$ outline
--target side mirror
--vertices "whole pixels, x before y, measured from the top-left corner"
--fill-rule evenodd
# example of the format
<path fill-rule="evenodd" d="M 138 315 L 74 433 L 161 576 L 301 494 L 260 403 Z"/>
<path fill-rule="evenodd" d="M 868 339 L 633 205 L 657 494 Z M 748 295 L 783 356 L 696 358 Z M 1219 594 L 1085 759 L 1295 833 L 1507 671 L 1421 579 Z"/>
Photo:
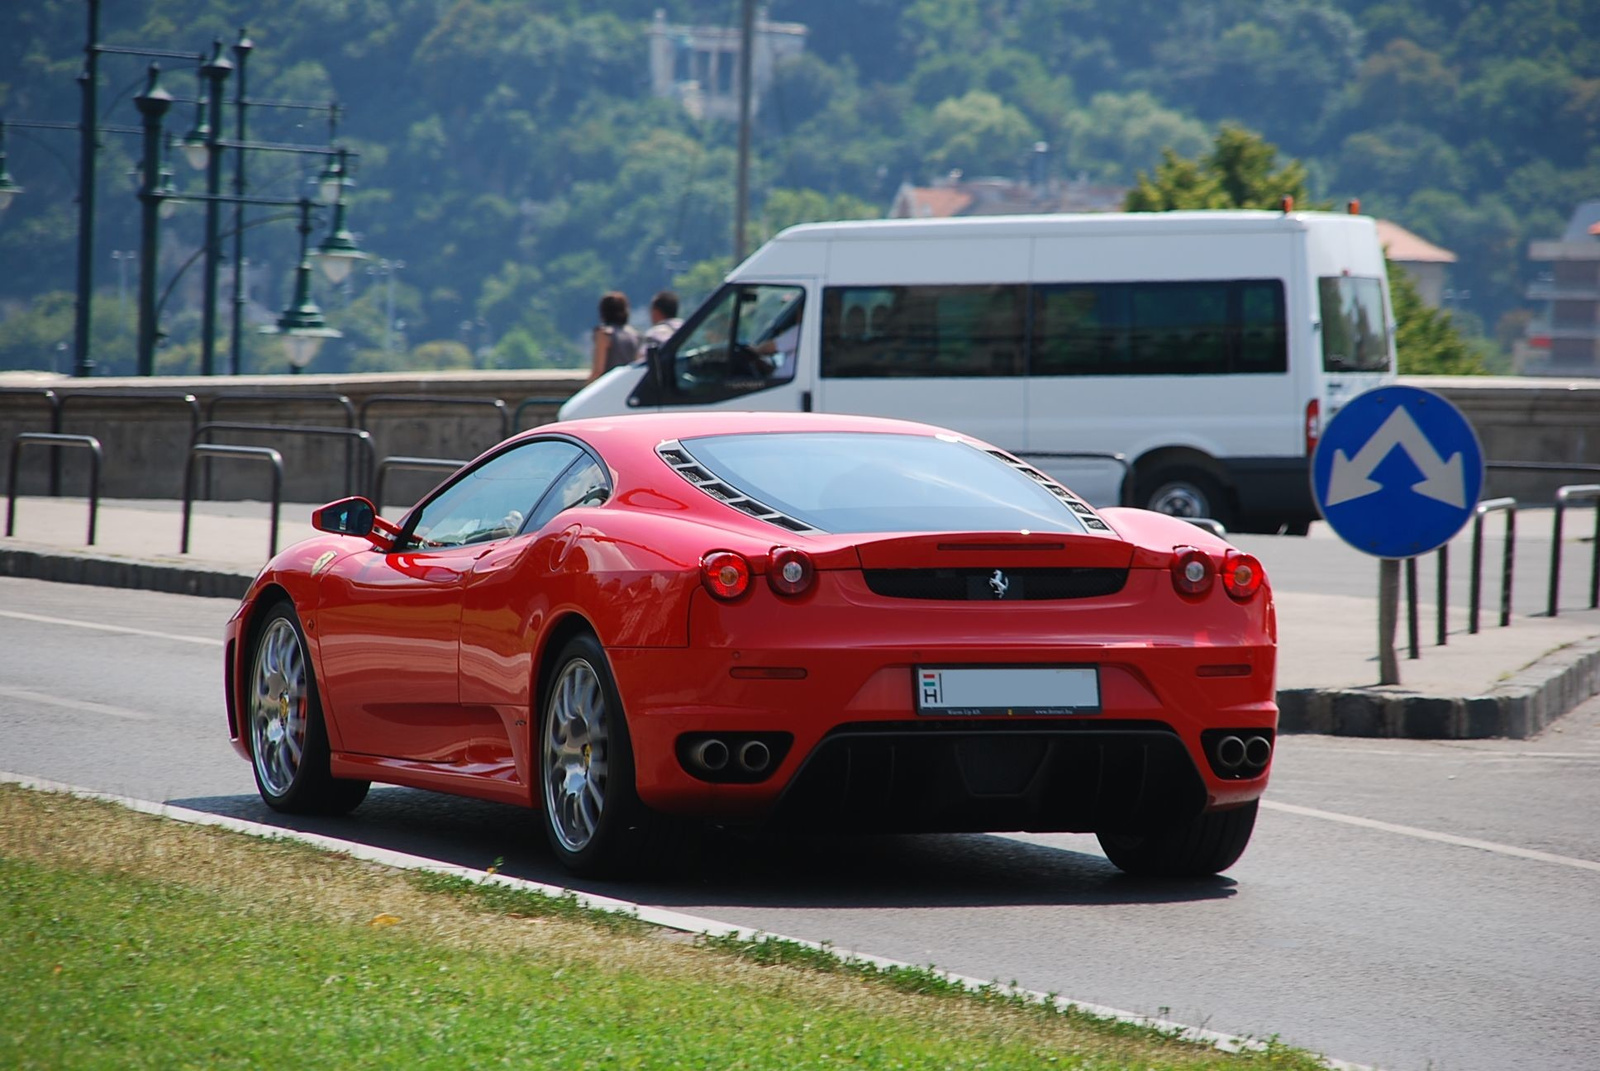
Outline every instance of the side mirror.
<path fill-rule="evenodd" d="M 319 531 L 335 534 L 355 536 L 369 536 L 375 527 L 376 511 L 372 502 L 362 497 L 350 497 L 326 505 L 314 511 L 312 517 L 313 527 Z"/>

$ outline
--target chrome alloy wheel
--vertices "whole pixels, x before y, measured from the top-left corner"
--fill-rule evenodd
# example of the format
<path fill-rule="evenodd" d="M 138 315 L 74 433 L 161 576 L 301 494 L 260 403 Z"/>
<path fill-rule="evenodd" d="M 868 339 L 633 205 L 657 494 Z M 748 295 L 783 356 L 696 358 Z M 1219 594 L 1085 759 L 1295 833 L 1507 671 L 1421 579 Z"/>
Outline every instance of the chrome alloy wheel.
<path fill-rule="evenodd" d="M 581 657 L 568 661 L 551 692 L 542 751 L 545 771 L 545 804 L 550 828 L 567 852 L 581 852 L 594 839 L 604 811 L 608 776 L 609 744 L 606 702 L 599 677 L 590 663 Z"/>
<path fill-rule="evenodd" d="M 255 768 L 263 786 L 274 796 L 286 795 L 293 785 L 305 752 L 308 724 L 309 689 L 307 663 L 299 636 L 290 621 L 280 617 L 270 622 L 258 641 L 250 698 L 250 725 L 252 752 Z"/>

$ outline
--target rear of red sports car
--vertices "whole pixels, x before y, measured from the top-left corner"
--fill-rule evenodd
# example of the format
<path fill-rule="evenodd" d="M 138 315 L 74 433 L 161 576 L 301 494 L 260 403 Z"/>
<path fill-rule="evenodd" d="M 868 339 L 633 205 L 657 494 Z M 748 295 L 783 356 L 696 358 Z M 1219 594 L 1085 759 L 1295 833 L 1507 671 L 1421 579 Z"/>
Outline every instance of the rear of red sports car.
<path fill-rule="evenodd" d="M 1011 457 L 955 436 L 770 435 L 694 436 L 661 444 L 657 454 L 687 483 L 743 516 L 701 559 L 701 584 L 690 602 L 688 648 L 607 650 L 630 728 L 641 801 L 664 812 L 769 820 L 843 831 L 1023 830 L 1096 832 L 1118 865 L 1141 872 L 1209 872 L 1230 865 L 1245 845 L 1271 761 L 1275 727 L 1275 623 L 1260 563 L 1189 523 L 1139 510 L 1094 510 L 1049 478 Z"/>

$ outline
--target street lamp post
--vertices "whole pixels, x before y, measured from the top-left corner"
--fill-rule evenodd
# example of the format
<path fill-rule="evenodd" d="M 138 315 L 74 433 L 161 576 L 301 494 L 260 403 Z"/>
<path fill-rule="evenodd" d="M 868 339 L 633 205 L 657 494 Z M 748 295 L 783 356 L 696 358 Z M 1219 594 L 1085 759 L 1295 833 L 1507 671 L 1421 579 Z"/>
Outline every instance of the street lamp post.
<path fill-rule="evenodd" d="M 154 353 L 157 332 L 155 295 L 158 251 L 159 210 L 163 195 L 161 184 L 161 153 L 162 121 L 172 102 L 172 96 L 157 85 L 160 69 L 158 64 L 151 64 L 145 91 L 134 100 L 142 119 L 143 137 L 143 181 L 139 196 L 141 203 L 141 227 L 137 369 L 139 376 L 153 375 Z"/>
<path fill-rule="evenodd" d="M 245 174 L 246 158 L 246 75 L 247 61 L 254 46 L 241 26 L 238 40 L 232 47 L 237 75 L 235 85 L 235 133 L 240 144 L 236 147 L 234 159 L 233 188 L 234 195 L 232 300 L 228 369 L 229 375 L 238 375 L 242 369 L 242 328 L 245 303 L 245 276 L 246 262 L 243 243 L 245 196 L 247 187 Z"/>
<path fill-rule="evenodd" d="M 299 373 L 310 363 L 327 339 L 342 337 L 342 333 L 327 326 L 320 309 L 310 296 L 311 263 L 308 239 L 312 231 L 311 216 L 312 203 L 307 197 L 299 200 L 300 218 L 298 229 L 300 234 L 300 255 L 296 271 L 294 297 L 274 326 L 263 328 L 264 333 L 281 334 L 284 338 L 292 373 Z"/>
<path fill-rule="evenodd" d="M 214 371 L 218 264 L 220 257 L 219 223 L 222 152 L 219 141 L 223 112 L 223 84 L 233 70 L 233 65 L 224 55 L 221 38 L 215 40 L 212 56 L 200 70 L 207 84 L 207 102 L 209 113 L 209 129 L 207 134 L 205 244 L 200 371 L 203 376 L 210 376 Z"/>
<path fill-rule="evenodd" d="M 88 19 L 84 69 L 79 76 L 81 92 L 78 245 L 77 254 L 73 376 L 86 377 L 93 374 L 94 364 L 90 357 L 90 337 L 93 270 L 93 229 L 95 206 L 95 180 L 97 145 L 97 102 L 100 0 L 87 0 Z M 146 159 L 152 156 L 147 147 Z"/>

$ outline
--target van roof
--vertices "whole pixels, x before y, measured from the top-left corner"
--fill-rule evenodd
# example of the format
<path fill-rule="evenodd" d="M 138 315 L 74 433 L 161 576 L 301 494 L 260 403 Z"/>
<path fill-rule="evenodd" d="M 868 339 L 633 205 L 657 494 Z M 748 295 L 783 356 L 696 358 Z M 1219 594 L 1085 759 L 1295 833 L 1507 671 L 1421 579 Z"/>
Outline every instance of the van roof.
<path fill-rule="evenodd" d="M 1037 237 L 1063 233 L 1136 233 L 1158 231 L 1169 233 L 1244 232 L 1303 230 L 1319 227 L 1358 224 L 1373 228 L 1373 218 L 1338 212 L 1283 212 L 1263 210 L 1211 210 L 1162 212 L 1013 215 L 927 219 L 894 219 L 800 224 L 783 230 L 773 241 L 797 241 L 948 237 L 955 235 L 981 234 L 987 237 Z"/>

